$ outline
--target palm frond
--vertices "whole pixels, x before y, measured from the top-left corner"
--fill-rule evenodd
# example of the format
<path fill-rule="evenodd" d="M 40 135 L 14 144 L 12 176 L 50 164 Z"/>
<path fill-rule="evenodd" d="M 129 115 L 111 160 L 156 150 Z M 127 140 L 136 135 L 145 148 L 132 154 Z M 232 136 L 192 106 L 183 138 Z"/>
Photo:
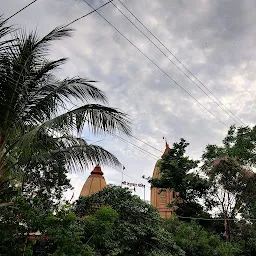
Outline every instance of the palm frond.
<path fill-rule="evenodd" d="M 111 134 L 116 132 L 123 133 L 127 135 L 131 134 L 130 120 L 128 115 L 116 109 L 108 107 L 98 104 L 88 104 L 67 112 L 48 121 L 43 124 L 51 129 L 57 130 L 64 134 L 68 134 L 75 129 L 80 133 L 82 130 L 85 124 L 87 124 L 91 132 L 95 134 Z"/>
<path fill-rule="evenodd" d="M 8 176 L 17 176 L 17 172 L 21 171 L 27 166 L 35 166 L 39 164 L 46 166 L 50 165 L 63 166 L 63 165 L 71 171 L 80 170 L 80 171 L 91 167 L 96 164 L 112 166 L 120 166 L 120 163 L 116 157 L 108 151 L 97 145 L 88 144 L 84 139 L 72 136 L 67 136 L 55 137 L 50 134 L 45 133 L 41 139 L 36 141 L 26 152 L 23 148 L 19 148 L 21 153 L 18 157 L 14 158 L 10 158 L 8 162 L 6 162 L 4 167 L 6 171 L 9 171 Z M 15 167 L 16 165 L 18 167 L 17 171 Z"/>
<path fill-rule="evenodd" d="M 5 20 L 4 20 L 2 15 L 0 15 L 0 52 L 2 52 L 2 51 L 6 45 L 12 41 L 11 39 L 5 39 L 6 36 L 10 34 L 10 33 L 14 31 L 14 28 L 11 26 L 7 25 Z"/>
<path fill-rule="evenodd" d="M 96 101 L 105 102 L 107 101 L 104 93 L 90 83 L 94 82 L 83 78 L 70 78 L 50 83 L 50 82 L 40 88 L 36 91 L 30 93 L 30 98 L 25 108 L 25 119 L 33 121 L 38 121 L 42 122 L 46 120 L 51 118 L 61 108 L 66 108 L 67 102 L 71 101 L 71 97 L 75 101 L 88 102 L 92 100 Z"/>
<path fill-rule="evenodd" d="M 80 143 L 64 147 L 54 150 L 49 150 L 43 153 L 37 155 L 33 155 L 30 161 L 44 162 L 46 165 L 50 161 L 54 161 L 62 163 L 66 163 L 68 169 L 72 171 L 77 170 L 81 170 L 86 169 L 94 165 L 99 164 L 103 166 L 105 165 L 110 166 L 121 166 L 121 165 L 117 158 L 112 154 L 108 151 L 101 147 L 97 145 L 89 145 L 85 143 Z"/>
<path fill-rule="evenodd" d="M 27 168 L 31 168 L 37 164 L 42 167 L 53 165 L 60 166 L 74 170 L 87 168 L 93 164 L 110 165 L 121 165 L 116 157 L 106 150 L 99 146 L 87 144 L 85 140 L 72 136 L 76 133 L 80 135 L 86 125 L 93 134 L 109 134 L 122 133 L 126 135 L 131 135 L 130 119 L 128 115 L 116 109 L 105 106 L 97 103 L 106 103 L 107 99 L 104 93 L 93 85 L 94 81 L 78 77 L 61 80 L 56 77 L 54 71 L 66 62 L 65 58 L 51 61 L 46 58 L 51 42 L 70 35 L 72 30 L 65 27 L 58 27 L 44 37 L 40 39 L 36 33 L 31 33 L 27 35 L 24 31 L 16 34 L 13 40 L 7 43 L 4 50 L 0 52 L 0 136 L 5 139 L 0 152 L 1 173 L 0 178 L 3 173 L 9 176 L 17 175 Z M 69 102 L 75 107 L 78 102 L 85 105 L 68 111 Z M 2 30 L 0 21 L 0 38 L 8 33 L 8 28 Z"/>
<path fill-rule="evenodd" d="M 83 128 L 86 123 L 92 133 L 97 134 L 104 134 L 123 133 L 127 135 L 131 135 L 130 119 L 129 121 L 128 115 L 118 110 L 97 104 L 89 104 L 65 113 L 32 128 L 27 132 L 21 136 L 19 138 L 17 146 L 25 152 L 29 152 L 32 145 L 38 140 L 42 139 L 45 133 L 51 133 L 57 136 L 63 135 L 66 136 L 70 136 L 76 129 L 78 133 L 81 133 Z"/>

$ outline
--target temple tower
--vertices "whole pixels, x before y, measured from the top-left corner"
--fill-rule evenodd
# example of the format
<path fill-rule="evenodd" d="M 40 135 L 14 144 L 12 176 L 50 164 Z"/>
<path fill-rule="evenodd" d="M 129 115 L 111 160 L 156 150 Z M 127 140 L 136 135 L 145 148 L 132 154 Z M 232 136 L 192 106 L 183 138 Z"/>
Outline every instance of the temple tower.
<path fill-rule="evenodd" d="M 158 188 L 151 188 L 151 205 L 152 205 L 157 208 L 160 214 L 161 218 L 168 218 L 172 215 L 173 209 L 169 207 L 166 206 L 171 203 L 173 199 L 173 191 L 170 190 L 162 191 Z M 152 178 L 160 178 L 161 175 L 160 170 L 158 166 L 159 160 L 158 160 L 154 168 L 153 174 Z M 168 143 L 166 141 L 166 147 L 162 157 L 170 150 Z"/>
<path fill-rule="evenodd" d="M 93 170 L 91 173 L 91 175 L 89 176 L 84 184 L 82 189 L 80 193 L 80 196 L 89 196 L 100 191 L 101 190 L 106 186 L 106 182 L 102 171 L 100 166 L 98 164 Z"/>

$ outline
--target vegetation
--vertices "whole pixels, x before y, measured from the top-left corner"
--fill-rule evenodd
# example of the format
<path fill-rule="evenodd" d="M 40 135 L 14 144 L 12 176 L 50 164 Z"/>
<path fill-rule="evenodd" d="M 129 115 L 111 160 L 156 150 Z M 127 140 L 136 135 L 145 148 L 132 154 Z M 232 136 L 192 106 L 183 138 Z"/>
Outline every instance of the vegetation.
<path fill-rule="evenodd" d="M 163 189 L 171 189 L 178 193 L 171 206 L 176 206 L 176 215 L 167 220 L 161 220 L 156 209 L 136 196 L 127 189 L 115 186 L 108 186 L 101 191 L 88 197 L 81 197 L 72 206 L 69 201 L 62 202 L 63 193 L 71 186 L 66 174 L 71 170 L 84 168 L 96 163 L 102 164 L 119 165 L 118 159 L 109 152 L 98 146 L 89 144 L 80 136 L 85 127 L 95 134 L 119 133 L 130 135 L 131 131 L 128 116 L 119 110 L 106 106 L 107 99 L 104 93 L 93 85 L 95 81 L 78 77 L 59 79 L 55 73 L 67 59 L 49 60 L 48 55 L 51 43 L 71 35 L 72 30 L 65 27 L 58 27 L 42 38 L 37 37 L 37 33 L 13 32 L 13 28 L 8 26 L 4 22 L 0 22 L 0 255 L 9 255 L 62 256 L 67 255 L 88 256 L 119 255 L 182 256 L 189 255 L 248 256 L 256 254 L 256 176 L 253 170 L 256 164 L 256 127 L 231 127 L 221 146 L 207 145 L 200 162 L 185 155 L 188 144 L 184 139 L 174 145 L 159 162 L 161 178 L 150 180 L 151 185 Z M 72 102 L 79 102 L 78 106 Z"/>
<path fill-rule="evenodd" d="M 89 244 L 101 255 L 149 255 L 158 251 L 169 251 L 170 255 L 183 255 L 181 249 L 173 242 L 171 234 L 165 231 L 161 226 L 161 221 L 158 213 L 155 208 L 141 200 L 138 196 L 133 196 L 129 190 L 114 186 L 110 186 L 95 194 L 89 197 L 81 197 L 76 203 L 74 208 L 76 215 L 80 217 L 93 215 L 99 206 L 106 206 L 116 211 L 118 217 L 111 228 L 111 232 L 108 232 L 106 238 L 101 232 L 97 240 L 91 240 Z M 87 235 L 90 236 L 90 232 L 86 231 Z"/>
<path fill-rule="evenodd" d="M 119 165 L 118 159 L 99 146 L 88 144 L 80 135 L 85 125 L 95 134 L 119 132 L 129 135 L 130 131 L 129 120 L 127 115 L 115 109 L 99 104 L 107 102 L 107 98 L 102 91 L 93 86 L 94 81 L 84 78 L 76 77 L 60 79 L 55 75 L 55 71 L 65 63 L 67 59 L 49 60 L 47 56 L 51 42 L 70 36 L 72 30 L 65 27 L 58 27 L 42 38 L 38 38 L 37 33 L 16 33 L 14 39 L 1 49 L 0 56 L 0 183 L 0 192 L 9 184 L 14 177 L 16 182 L 23 183 L 30 171 L 36 169 L 38 173 L 45 169 L 58 171 L 59 168 L 77 169 L 87 167 L 93 163 Z M 73 104 L 73 102 L 81 102 L 80 106 Z"/>
<path fill-rule="evenodd" d="M 48 60 L 49 48 L 52 42 L 70 36 L 73 30 L 63 27 L 58 27 L 42 38 L 38 37 L 36 33 L 15 32 L 3 22 L 0 22 L 0 161 L 0 234 L 1 238 L 0 249 L 0 255 L 20 255 L 25 251 L 28 256 L 35 241 L 28 238 L 30 233 L 50 236 L 49 242 L 38 242 L 46 245 L 41 255 L 84 255 L 86 246 L 81 241 L 77 233 L 81 229 L 71 207 L 65 206 L 61 200 L 64 191 L 71 187 L 66 175 L 68 171 L 76 169 L 80 170 L 97 163 L 101 164 L 116 165 L 120 164 L 117 158 L 100 146 L 89 144 L 80 136 L 85 126 L 94 134 L 119 133 L 130 135 L 131 131 L 128 116 L 119 110 L 106 106 L 107 99 L 104 93 L 93 85 L 94 81 L 84 78 L 76 77 L 60 79 L 56 76 L 56 72 L 67 60 L 63 58 L 56 60 Z M 78 102 L 78 106 L 72 102 Z"/>
<path fill-rule="evenodd" d="M 232 256 L 239 252 L 239 255 L 254 255 L 255 237 L 256 233 L 254 221 L 255 217 L 256 187 L 256 176 L 252 169 L 255 167 L 255 148 L 256 128 L 242 127 L 238 128 L 231 126 L 226 137 L 224 138 L 222 146 L 212 145 L 208 145 L 202 157 L 202 163 L 199 168 L 198 163 L 200 162 L 189 159 L 185 154 L 185 149 L 189 144 L 183 139 L 178 143 L 174 143 L 172 149 L 167 152 L 159 163 L 159 167 L 161 172 L 161 178 L 157 179 L 151 179 L 150 183 L 154 186 L 165 189 L 171 189 L 181 193 L 172 204 L 177 206 L 176 214 L 183 222 L 178 226 L 182 227 L 182 233 L 185 233 L 192 228 L 191 235 L 195 232 L 199 232 L 203 227 L 206 231 L 200 231 L 201 235 L 196 238 L 201 239 L 206 232 L 222 237 L 226 242 L 232 242 L 236 252 L 231 253 Z M 188 222 L 192 219 L 196 219 L 198 224 L 202 227 L 184 223 L 184 220 Z M 183 246 L 176 240 L 177 244 L 184 250 Z M 185 244 L 189 241 L 182 240 Z M 179 239 L 185 239 L 182 235 Z M 199 240 L 197 244 L 201 244 Z M 206 243 L 213 243 L 209 241 Z M 205 255 L 212 255 L 207 253 Z"/>

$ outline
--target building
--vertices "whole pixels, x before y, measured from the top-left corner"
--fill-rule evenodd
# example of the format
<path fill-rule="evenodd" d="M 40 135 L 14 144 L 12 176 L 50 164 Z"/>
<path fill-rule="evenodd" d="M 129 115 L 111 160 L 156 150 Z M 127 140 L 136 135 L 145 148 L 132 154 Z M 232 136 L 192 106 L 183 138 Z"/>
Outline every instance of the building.
<path fill-rule="evenodd" d="M 98 164 L 93 170 L 90 175 L 85 182 L 80 193 L 80 196 L 89 196 L 103 189 L 107 185 L 100 166 Z"/>
<path fill-rule="evenodd" d="M 161 218 L 169 218 L 172 214 L 174 209 L 167 206 L 173 201 L 175 195 L 174 194 L 172 190 L 161 191 L 161 189 L 157 188 L 151 188 L 151 192 L 150 201 L 151 205 L 152 205 L 157 208 L 160 214 Z M 80 193 L 80 196 L 89 196 L 101 190 L 105 187 L 107 186 L 103 173 L 100 166 L 98 164 L 93 170 L 90 175 L 85 182 L 82 189 Z M 152 178 L 160 178 L 161 175 L 160 170 L 158 166 L 159 161 L 159 159 L 155 165 Z M 166 141 L 166 147 L 162 157 L 170 150 L 168 143 Z"/>
<path fill-rule="evenodd" d="M 157 208 L 160 214 L 161 218 L 169 218 L 172 214 L 173 210 L 174 209 L 166 206 L 171 203 L 173 200 L 173 191 L 170 190 L 162 191 L 158 188 L 151 188 L 151 195 L 150 199 L 151 205 L 152 205 Z M 160 170 L 158 166 L 159 160 L 158 160 L 155 165 L 152 178 L 160 178 L 161 176 Z M 170 150 L 168 143 L 166 141 L 166 147 L 162 157 Z"/>

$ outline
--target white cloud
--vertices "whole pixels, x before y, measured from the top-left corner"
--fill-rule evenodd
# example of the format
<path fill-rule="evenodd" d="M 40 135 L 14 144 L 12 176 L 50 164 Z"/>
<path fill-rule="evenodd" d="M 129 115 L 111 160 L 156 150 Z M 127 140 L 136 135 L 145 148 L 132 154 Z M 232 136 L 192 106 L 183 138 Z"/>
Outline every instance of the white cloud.
<path fill-rule="evenodd" d="M 130 114 L 133 124 L 133 134 L 158 148 L 164 150 L 163 136 L 167 137 L 170 144 L 183 137 L 190 142 L 188 154 L 199 158 L 207 143 L 220 143 L 228 129 L 215 119 L 172 82 L 132 46 L 109 26 L 100 16 L 95 13 L 72 25 L 76 30 L 73 37 L 54 44 L 52 57 L 70 57 L 69 61 L 58 74 L 62 77 L 71 76 L 82 76 L 100 81 L 97 86 L 106 92 L 109 98 L 110 106 L 116 107 Z M 147 0 L 137 1 L 123 1 L 141 21 L 149 27 L 153 32 L 217 97 L 247 124 L 253 124 L 256 118 L 255 109 L 255 57 L 256 59 L 254 25 L 256 21 L 256 17 L 253 12 L 255 8 L 255 1 L 214 1 L 206 0 L 184 1 L 177 0 L 170 2 L 163 0 L 153 1 Z M 81 0 L 40 0 L 11 20 L 12 24 L 19 24 L 26 27 L 28 32 L 35 29 L 42 35 L 46 33 L 56 26 L 66 24 L 76 18 L 90 11 L 89 7 Z M 99 11 L 116 26 L 131 40 L 163 68 L 173 78 L 216 115 L 228 125 L 234 124 L 233 120 L 213 103 L 192 83 L 184 76 L 110 4 Z M 131 146 L 109 137 L 99 145 L 101 145 L 115 154 L 126 167 L 127 174 L 141 180 L 143 173 L 147 176 L 151 175 L 155 164 L 154 159 L 138 151 Z M 7 1 L 1 0 L 1 9 L 7 17 L 30 1 L 20 0 Z M 75 195 L 79 194 L 81 187 L 91 170 L 87 170 L 86 174 L 71 174 L 72 185 L 75 186 Z M 110 168 L 104 169 L 106 180 L 113 183 L 120 184 L 120 174 Z M 132 142 L 137 144 L 154 154 L 161 155 L 157 151 L 132 139 Z M 91 1 L 94 7 L 101 5 L 104 1 Z M 170 54 L 163 49 L 174 61 L 178 63 Z M 91 140 L 95 138 L 85 133 Z M 149 199 L 149 191 L 146 198 Z"/>

